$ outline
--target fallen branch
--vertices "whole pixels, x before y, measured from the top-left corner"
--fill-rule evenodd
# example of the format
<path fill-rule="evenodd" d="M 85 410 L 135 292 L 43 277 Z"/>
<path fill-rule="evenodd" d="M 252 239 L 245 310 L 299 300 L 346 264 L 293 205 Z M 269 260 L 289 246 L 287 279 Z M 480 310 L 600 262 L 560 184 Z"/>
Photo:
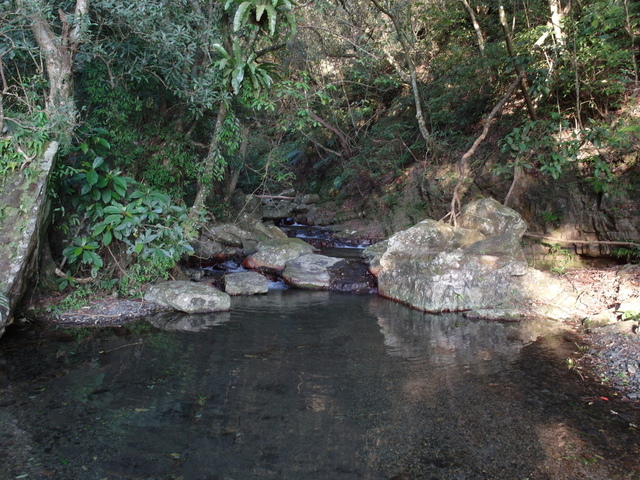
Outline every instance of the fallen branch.
<path fill-rule="evenodd" d="M 573 244 L 601 245 L 620 245 L 636 247 L 640 248 L 640 244 L 639 243 L 624 241 L 592 241 L 586 240 L 564 239 L 560 239 L 543 235 L 530 233 L 525 233 L 524 236 L 534 238 L 551 242 Z"/>
<path fill-rule="evenodd" d="M 263 199 L 285 200 L 295 200 L 296 197 L 285 196 L 275 195 L 254 195 L 257 197 Z"/>
<path fill-rule="evenodd" d="M 96 279 L 92 277 L 78 278 L 72 277 L 68 275 L 63 272 L 58 268 L 55 269 L 55 274 L 60 277 L 69 279 L 77 283 L 81 284 L 85 284 L 93 282 Z"/>
<path fill-rule="evenodd" d="M 104 354 L 112 352 L 120 349 L 143 344 L 145 343 L 142 341 L 141 341 L 133 343 L 124 345 L 107 350 L 103 351 L 101 351 L 98 353 Z"/>
<path fill-rule="evenodd" d="M 114 314 L 110 315 L 104 314 L 96 314 L 77 312 L 68 312 L 60 314 L 61 317 L 72 317 L 76 316 L 87 317 L 113 318 L 117 318 L 122 316 L 124 314 Z"/>

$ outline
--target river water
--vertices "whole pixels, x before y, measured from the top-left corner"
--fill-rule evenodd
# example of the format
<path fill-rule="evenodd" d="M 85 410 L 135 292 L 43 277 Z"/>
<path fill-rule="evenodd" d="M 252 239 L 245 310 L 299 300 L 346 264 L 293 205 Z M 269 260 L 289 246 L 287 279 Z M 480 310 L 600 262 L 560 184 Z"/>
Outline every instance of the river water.
<path fill-rule="evenodd" d="M 0 339 L 0 479 L 118 480 L 123 479 L 239 480 L 262 479 L 294 480 L 524 479 L 638 479 L 638 431 L 612 411 L 615 399 L 607 400 L 563 364 L 577 347 L 557 334 L 535 340 L 549 325 L 472 321 L 456 315 L 427 315 L 373 295 L 277 290 L 264 296 L 232 298 L 232 312 L 207 315 L 161 317 L 116 328 L 59 330 L 15 329 Z"/>

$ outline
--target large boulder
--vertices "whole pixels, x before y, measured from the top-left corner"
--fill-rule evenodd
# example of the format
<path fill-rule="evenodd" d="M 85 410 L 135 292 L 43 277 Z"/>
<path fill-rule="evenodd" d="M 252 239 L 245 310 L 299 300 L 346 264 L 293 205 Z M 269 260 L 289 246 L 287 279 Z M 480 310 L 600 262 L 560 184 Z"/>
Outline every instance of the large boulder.
<path fill-rule="evenodd" d="M 247 256 L 243 263 L 244 267 L 250 269 L 266 268 L 267 269 L 280 271 L 284 269 L 287 262 L 300 256 L 314 252 L 314 247 L 307 243 L 299 239 L 293 238 L 268 239 L 257 244 L 257 252 L 251 255 Z"/>
<path fill-rule="evenodd" d="M 463 209 L 457 223 L 459 227 L 474 230 L 479 232 L 487 237 L 499 235 L 508 235 L 514 237 L 521 238 L 527 229 L 526 223 L 516 211 L 504 206 L 492 198 L 484 198 L 466 205 Z"/>
<path fill-rule="evenodd" d="M 484 199 L 467 206 L 459 219 L 460 226 L 456 227 L 432 220 L 426 220 L 393 236 L 381 246 L 370 247 L 365 252 L 378 279 L 378 287 L 381 295 L 400 301 L 420 310 L 432 312 L 469 311 L 476 316 L 499 318 L 518 318 L 527 314 L 551 317 L 565 317 L 573 297 L 564 291 L 561 283 L 550 276 L 528 267 L 519 241 L 525 230 L 525 224 L 516 212 L 492 200 Z"/>
<path fill-rule="evenodd" d="M 0 182 L 0 336 L 4 331 L 6 326 L 12 322 L 12 317 L 15 309 L 35 275 L 38 264 L 40 248 L 43 242 L 49 218 L 49 206 L 47 187 L 58 146 L 57 142 L 51 142 L 41 158 L 32 162 L 29 169 L 19 169 L 6 175 Z"/>
<path fill-rule="evenodd" d="M 233 296 L 238 295 L 250 295 L 267 293 L 269 288 L 269 282 L 267 278 L 259 273 L 257 272 L 250 271 L 246 272 L 226 273 L 223 280 L 226 293 Z"/>
<path fill-rule="evenodd" d="M 144 296 L 145 300 L 183 312 L 188 313 L 204 313 L 222 311 L 226 311 L 230 309 L 230 296 L 207 284 L 187 281 L 165 281 L 152 286 Z"/>
<path fill-rule="evenodd" d="M 375 287 L 375 279 L 368 270 L 366 264 L 360 260 L 354 259 L 344 259 L 315 254 L 307 254 L 290 261 L 286 265 L 282 275 L 287 283 L 296 288 L 318 290 L 327 290 L 347 292 L 371 292 Z"/>
<path fill-rule="evenodd" d="M 340 259 L 317 254 L 306 254 L 287 262 L 282 275 L 287 283 L 297 288 L 308 289 L 329 289 L 331 285 L 331 277 L 329 269 L 340 261 Z"/>

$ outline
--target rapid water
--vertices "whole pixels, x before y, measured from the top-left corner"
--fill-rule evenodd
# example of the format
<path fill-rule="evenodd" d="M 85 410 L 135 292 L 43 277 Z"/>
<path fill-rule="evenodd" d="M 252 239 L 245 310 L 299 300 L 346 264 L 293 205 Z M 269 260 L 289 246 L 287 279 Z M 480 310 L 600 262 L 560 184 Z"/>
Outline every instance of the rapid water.
<path fill-rule="evenodd" d="M 547 325 L 471 321 L 456 315 L 431 316 L 374 296 L 282 290 L 263 296 L 233 298 L 232 312 L 207 315 L 163 317 L 115 329 L 62 331 L 44 336 L 34 331 L 12 331 L 0 340 L 0 479 L 118 480 L 123 479 L 224 480 L 275 479 L 283 480 L 420 479 L 598 479 L 637 478 L 638 433 L 610 412 L 576 375 L 564 368 L 562 355 L 570 355 L 572 344 L 555 335 L 534 342 L 540 332 L 548 332 Z"/>

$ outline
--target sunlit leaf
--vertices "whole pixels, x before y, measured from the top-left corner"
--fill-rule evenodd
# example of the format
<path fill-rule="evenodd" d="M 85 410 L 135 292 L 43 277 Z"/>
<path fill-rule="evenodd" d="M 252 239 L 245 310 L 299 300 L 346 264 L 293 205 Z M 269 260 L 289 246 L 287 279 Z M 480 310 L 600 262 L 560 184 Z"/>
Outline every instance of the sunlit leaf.
<path fill-rule="evenodd" d="M 92 186 L 96 184 L 98 180 L 98 174 L 96 170 L 92 169 L 87 172 L 86 177 L 86 181 L 89 186 Z"/>
<path fill-rule="evenodd" d="M 94 170 L 101 166 L 104 162 L 104 158 L 102 157 L 96 157 L 93 162 L 92 167 Z"/>
<path fill-rule="evenodd" d="M 233 27 L 234 31 L 240 30 L 245 24 L 250 14 L 250 9 L 253 5 L 251 1 L 247 1 L 240 4 L 238 8 L 234 17 Z"/>

